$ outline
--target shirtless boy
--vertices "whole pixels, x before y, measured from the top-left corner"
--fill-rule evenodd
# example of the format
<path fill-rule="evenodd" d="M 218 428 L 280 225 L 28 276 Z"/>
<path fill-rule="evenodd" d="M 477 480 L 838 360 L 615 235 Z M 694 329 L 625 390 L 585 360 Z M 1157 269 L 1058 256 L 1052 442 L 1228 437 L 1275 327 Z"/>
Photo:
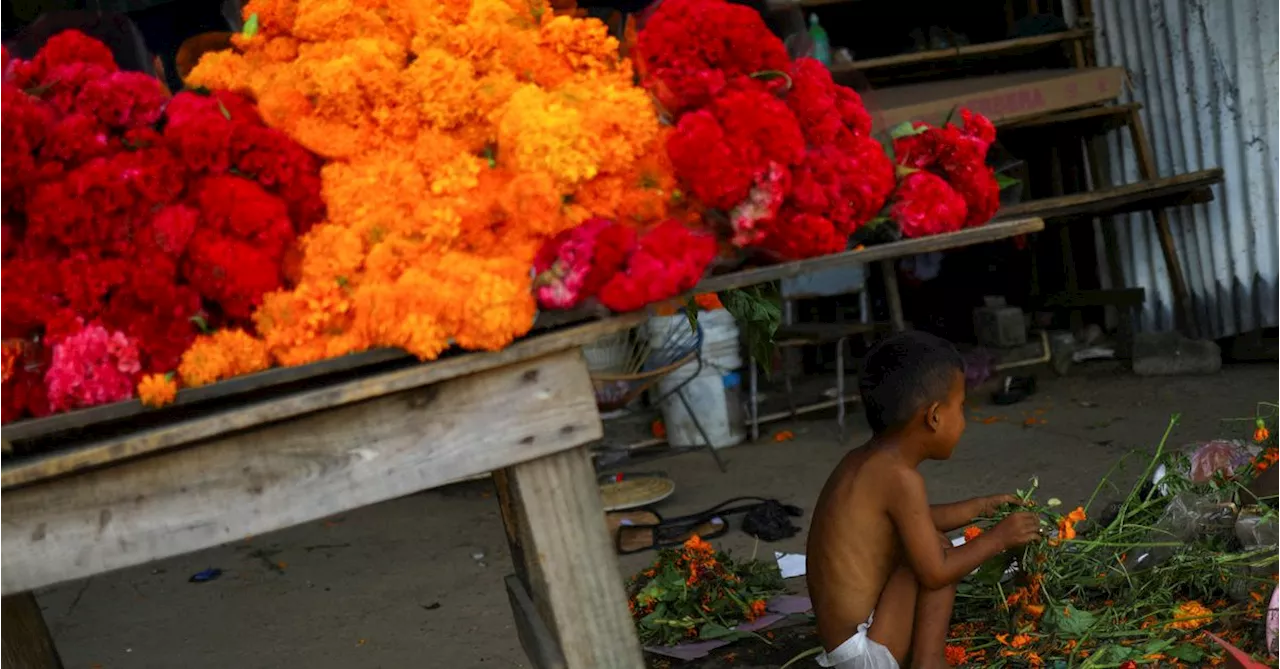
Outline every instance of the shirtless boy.
<path fill-rule="evenodd" d="M 896 669 L 900 667 L 946 667 L 944 652 L 957 582 L 991 557 L 1040 538 L 1037 516 L 1018 512 L 972 541 L 954 549 L 942 533 L 957 529 L 1017 498 L 999 495 L 930 507 L 918 465 L 925 460 L 948 460 L 964 429 L 965 380 L 960 356 L 948 342 L 924 333 L 908 332 L 885 339 L 868 353 L 860 381 L 861 396 L 873 434 L 869 442 L 847 454 L 832 473 L 819 498 L 808 535 L 807 584 L 816 615 L 818 633 L 826 652 L 818 657 L 820 666 L 844 669 Z"/>

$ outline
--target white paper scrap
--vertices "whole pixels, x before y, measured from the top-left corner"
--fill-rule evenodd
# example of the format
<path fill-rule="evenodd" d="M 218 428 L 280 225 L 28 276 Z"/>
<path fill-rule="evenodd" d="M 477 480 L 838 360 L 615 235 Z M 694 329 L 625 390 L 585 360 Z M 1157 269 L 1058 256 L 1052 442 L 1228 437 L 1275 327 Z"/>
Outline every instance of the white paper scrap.
<path fill-rule="evenodd" d="M 775 556 L 782 578 L 787 579 L 806 575 L 806 557 L 804 554 L 784 553 L 775 551 Z"/>

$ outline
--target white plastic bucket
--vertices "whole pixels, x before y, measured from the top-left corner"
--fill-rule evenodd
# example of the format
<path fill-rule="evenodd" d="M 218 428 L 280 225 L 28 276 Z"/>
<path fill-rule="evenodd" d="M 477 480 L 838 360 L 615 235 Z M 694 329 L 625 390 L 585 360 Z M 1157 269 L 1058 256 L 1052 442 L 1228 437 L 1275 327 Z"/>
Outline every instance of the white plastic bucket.
<path fill-rule="evenodd" d="M 703 331 L 702 354 L 703 365 L 700 371 L 696 362 L 689 363 L 663 378 L 658 382 L 658 393 L 664 398 L 661 408 L 669 442 L 673 446 L 702 446 L 704 441 L 679 396 L 672 392 L 678 388 L 697 418 L 713 448 L 723 448 L 739 444 L 746 439 L 746 431 L 740 398 L 742 357 L 740 350 L 739 333 L 735 320 L 725 309 L 699 313 L 698 322 Z M 663 341 L 672 327 L 689 328 L 687 317 L 681 313 L 673 316 L 651 318 L 646 327 L 652 341 Z"/>

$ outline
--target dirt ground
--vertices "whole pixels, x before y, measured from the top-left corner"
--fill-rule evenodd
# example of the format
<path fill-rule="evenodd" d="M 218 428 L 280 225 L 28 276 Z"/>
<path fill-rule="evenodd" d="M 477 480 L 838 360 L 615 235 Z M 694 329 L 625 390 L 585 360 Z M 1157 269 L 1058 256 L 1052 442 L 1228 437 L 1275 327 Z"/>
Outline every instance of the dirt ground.
<path fill-rule="evenodd" d="M 307 667 L 311 669 L 530 667 L 517 640 L 501 579 L 511 571 L 497 505 L 487 483 L 467 483 L 387 502 L 341 516 L 193 554 L 50 588 L 37 594 L 67 669 Z M 1278 375 L 1274 364 L 1229 367 L 1212 377 L 1144 379 L 1099 367 L 1062 380 L 1041 372 L 1040 392 L 1020 406 L 991 408 L 980 394 L 973 398 L 968 431 L 951 462 L 927 464 L 925 471 L 933 501 L 941 502 L 1014 489 L 1039 475 L 1043 495 L 1071 503 L 1084 500 L 1112 463 L 1130 449 L 1153 450 L 1174 411 L 1183 414 L 1171 440 L 1176 445 L 1225 434 L 1219 419 L 1251 415 L 1255 401 L 1276 398 Z M 659 506 L 666 516 L 692 512 L 738 495 L 769 496 L 810 509 L 829 470 L 848 448 L 836 441 L 833 419 L 824 418 L 771 428 L 795 432 L 793 441 L 776 442 L 769 438 L 725 451 L 730 473 L 720 474 L 706 453 L 693 453 L 639 467 L 641 471 L 665 470 L 677 481 L 677 492 Z M 737 530 L 716 542 L 741 556 L 757 550 L 754 540 Z M 758 547 L 758 551 L 803 551 L 804 533 L 790 540 Z M 188 577 L 209 567 L 223 570 L 220 579 L 193 585 Z M 622 569 L 629 574 L 653 557 L 649 554 L 622 559 Z M 855 444 L 869 433 L 859 416 L 852 419 L 851 439 Z M 800 591 L 802 579 L 789 582 Z"/>

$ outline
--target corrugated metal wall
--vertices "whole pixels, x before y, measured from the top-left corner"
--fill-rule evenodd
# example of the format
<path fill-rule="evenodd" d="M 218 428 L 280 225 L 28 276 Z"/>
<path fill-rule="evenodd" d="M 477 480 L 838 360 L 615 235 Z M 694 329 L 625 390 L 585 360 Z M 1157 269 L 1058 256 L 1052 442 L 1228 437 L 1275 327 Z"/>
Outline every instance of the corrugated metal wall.
<path fill-rule="evenodd" d="M 1094 2 L 1098 32 L 1097 53 L 1100 64 L 1125 66 L 1132 76 L 1131 99 L 1141 102 L 1160 177 L 1219 166 L 1225 170 L 1225 183 L 1215 188 L 1215 201 L 1170 211 L 1171 224 L 1202 335 L 1221 337 L 1277 325 L 1278 223 L 1277 189 L 1278 107 L 1278 12 L 1276 0 L 1101 0 Z M 1174 329 L 1173 299 L 1161 250 L 1150 215 L 1142 214 L 1118 222 L 1126 283 L 1148 289 L 1140 327 L 1149 330 Z M 1129 183 L 1139 180 L 1133 149 L 1125 133 L 1113 133 L 1111 156 L 1113 174 Z"/>

